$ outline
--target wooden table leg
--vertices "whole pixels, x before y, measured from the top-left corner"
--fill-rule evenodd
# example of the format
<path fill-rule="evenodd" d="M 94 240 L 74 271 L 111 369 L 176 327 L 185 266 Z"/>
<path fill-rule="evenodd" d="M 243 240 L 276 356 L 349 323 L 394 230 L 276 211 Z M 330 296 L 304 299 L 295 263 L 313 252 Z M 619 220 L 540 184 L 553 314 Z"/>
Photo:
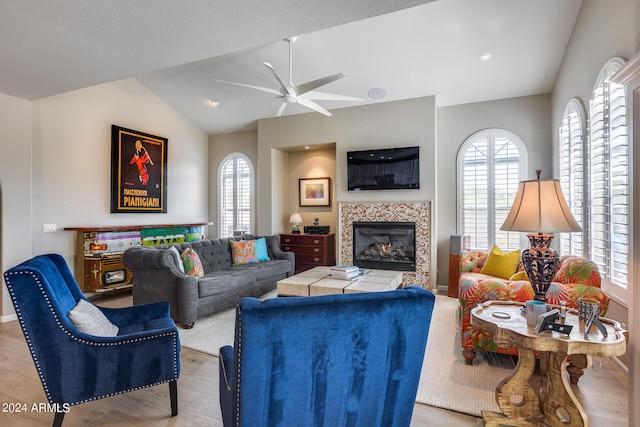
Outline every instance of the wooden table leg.
<path fill-rule="evenodd" d="M 528 349 L 519 349 L 518 359 L 518 363 L 514 372 L 510 377 L 501 382 L 496 391 L 496 400 L 501 411 L 508 418 L 506 419 L 498 414 L 487 412 L 483 412 L 486 425 L 497 425 L 496 422 L 503 425 L 515 425 L 519 426 L 534 425 L 538 424 L 533 420 L 530 424 L 527 420 L 531 419 L 540 412 L 540 402 L 536 393 L 529 384 L 529 379 L 533 373 L 536 363 L 536 358 L 534 352 Z"/>
<path fill-rule="evenodd" d="M 565 370 L 567 356 L 555 353 L 548 353 L 547 357 L 541 358 L 541 362 L 547 366 L 541 367 L 541 372 L 544 372 L 543 381 L 541 392 L 542 403 L 541 408 L 549 423 L 553 427 L 569 426 L 574 427 L 588 426 L 587 416 L 572 390 L 571 389 Z"/>

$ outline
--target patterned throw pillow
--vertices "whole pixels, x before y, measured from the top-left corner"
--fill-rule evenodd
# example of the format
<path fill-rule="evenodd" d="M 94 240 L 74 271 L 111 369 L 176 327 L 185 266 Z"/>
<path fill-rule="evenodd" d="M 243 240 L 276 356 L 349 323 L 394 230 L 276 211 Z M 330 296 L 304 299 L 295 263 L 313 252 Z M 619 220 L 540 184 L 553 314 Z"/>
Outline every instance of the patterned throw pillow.
<path fill-rule="evenodd" d="M 256 249 L 255 240 L 240 241 L 236 241 L 230 240 L 232 252 L 233 265 L 239 265 L 251 263 L 257 263 L 258 261 L 256 254 Z"/>
<path fill-rule="evenodd" d="M 108 337 L 117 336 L 119 328 L 110 322 L 100 309 L 92 304 L 82 299 L 80 299 L 74 308 L 68 312 L 68 316 L 70 320 L 78 330 L 87 334 L 95 336 Z"/>
<path fill-rule="evenodd" d="M 494 245 L 491 250 L 483 267 L 480 273 L 505 279 L 509 279 L 516 272 L 520 258 L 520 250 L 516 250 L 512 252 L 504 253 L 502 251 L 497 245 Z"/>
<path fill-rule="evenodd" d="M 188 275 L 194 276 L 197 278 L 201 278 L 204 276 L 204 272 L 202 264 L 200 259 L 197 253 L 191 248 L 187 248 L 182 252 L 181 257 L 184 266 L 185 272 Z"/>

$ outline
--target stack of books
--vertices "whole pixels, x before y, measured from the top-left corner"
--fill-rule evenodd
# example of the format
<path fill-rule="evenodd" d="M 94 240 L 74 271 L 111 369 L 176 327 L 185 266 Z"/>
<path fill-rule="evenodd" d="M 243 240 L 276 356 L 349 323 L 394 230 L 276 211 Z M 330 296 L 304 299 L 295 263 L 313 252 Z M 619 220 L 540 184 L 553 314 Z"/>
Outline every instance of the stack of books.
<path fill-rule="evenodd" d="M 330 273 L 331 277 L 338 279 L 347 280 L 357 280 L 363 278 L 365 274 L 365 270 L 355 266 L 341 265 L 337 265 L 330 268 Z"/>

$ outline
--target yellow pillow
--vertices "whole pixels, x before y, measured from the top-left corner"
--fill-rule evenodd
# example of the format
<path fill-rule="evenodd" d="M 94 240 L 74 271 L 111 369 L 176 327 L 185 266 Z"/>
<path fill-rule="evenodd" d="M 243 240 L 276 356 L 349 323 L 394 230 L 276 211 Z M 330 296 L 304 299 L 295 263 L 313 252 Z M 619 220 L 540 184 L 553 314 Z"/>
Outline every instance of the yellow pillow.
<path fill-rule="evenodd" d="M 510 277 L 509 281 L 529 281 L 529 278 L 526 272 L 527 271 L 519 271 Z"/>
<path fill-rule="evenodd" d="M 520 250 L 516 250 L 508 253 L 503 253 L 497 245 L 494 245 L 489 254 L 485 263 L 480 272 L 480 273 L 502 278 L 509 279 L 516 271 L 520 258 Z"/>

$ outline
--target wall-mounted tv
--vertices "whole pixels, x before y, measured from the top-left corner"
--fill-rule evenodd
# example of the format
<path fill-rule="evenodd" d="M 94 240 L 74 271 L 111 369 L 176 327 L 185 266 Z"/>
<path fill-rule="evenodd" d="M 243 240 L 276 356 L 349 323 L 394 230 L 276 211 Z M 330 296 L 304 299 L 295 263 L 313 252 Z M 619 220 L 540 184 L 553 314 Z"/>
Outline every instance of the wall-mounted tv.
<path fill-rule="evenodd" d="M 349 191 L 399 189 L 419 189 L 420 185 L 419 160 L 419 146 L 409 147 L 355 151 L 347 151 L 347 182 Z"/>

